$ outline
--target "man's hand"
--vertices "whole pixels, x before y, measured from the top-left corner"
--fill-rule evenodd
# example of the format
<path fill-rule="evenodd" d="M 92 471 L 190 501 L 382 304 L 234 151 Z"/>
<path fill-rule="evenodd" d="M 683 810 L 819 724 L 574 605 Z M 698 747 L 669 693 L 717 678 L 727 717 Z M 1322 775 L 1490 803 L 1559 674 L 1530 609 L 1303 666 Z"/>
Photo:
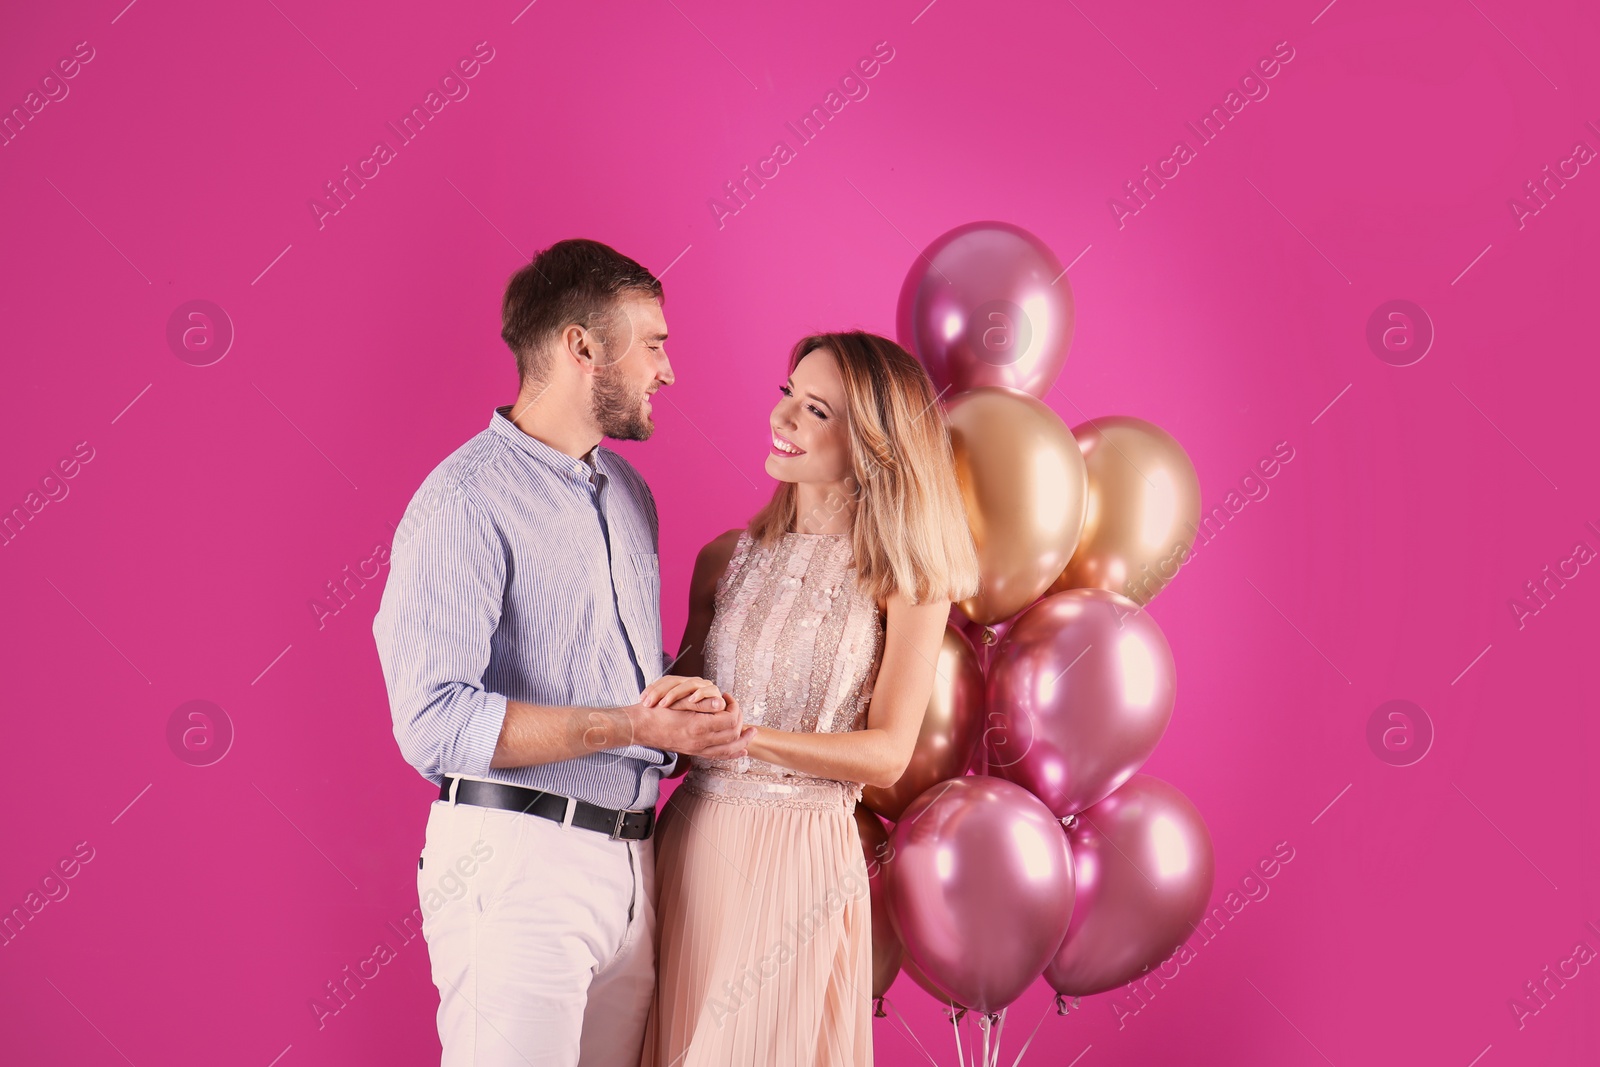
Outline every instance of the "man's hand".
<path fill-rule="evenodd" d="M 731 695 L 720 695 L 715 700 L 726 705 L 719 711 L 696 711 L 654 703 L 647 706 L 642 697 L 640 703 L 626 709 L 636 743 L 709 759 L 731 759 L 744 756 L 755 727 L 743 725 L 742 710 Z"/>

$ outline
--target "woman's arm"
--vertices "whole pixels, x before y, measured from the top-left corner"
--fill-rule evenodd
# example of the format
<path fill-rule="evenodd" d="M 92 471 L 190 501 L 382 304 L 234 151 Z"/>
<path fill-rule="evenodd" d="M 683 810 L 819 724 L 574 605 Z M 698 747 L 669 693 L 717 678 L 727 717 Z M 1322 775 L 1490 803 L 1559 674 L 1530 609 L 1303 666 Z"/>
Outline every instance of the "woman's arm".
<path fill-rule="evenodd" d="M 716 588 L 730 560 L 742 530 L 734 529 L 725 532 L 705 545 L 697 556 L 691 579 L 688 608 L 688 617 L 679 652 L 668 674 L 680 676 L 704 676 L 704 644 L 713 619 Z"/>
<path fill-rule="evenodd" d="M 716 587 L 730 560 L 742 530 L 733 528 L 705 545 L 697 556 L 690 584 L 687 624 L 680 644 L 680 651 L 669 672 L 673 676 L 698 677 L 704 675 L 704 645 L 713 618 Z M 670 778 L 686 773 L 690 763 L 688 757 L 680 754 Z"/>
<path fill-rule="evenodd" d="M 748 756 L 806 774 L 886 788 L 893 786 L 903 773 L 911 757 L 933 689 L 935 666 L 949 615 L 950 601 L 940 600 L 914 605 L 897 593 L 887 600 L 885 645 L 868 712 L 867 728 L 844 733 L 789 732 L 758 726 L 748 745 Z"/>

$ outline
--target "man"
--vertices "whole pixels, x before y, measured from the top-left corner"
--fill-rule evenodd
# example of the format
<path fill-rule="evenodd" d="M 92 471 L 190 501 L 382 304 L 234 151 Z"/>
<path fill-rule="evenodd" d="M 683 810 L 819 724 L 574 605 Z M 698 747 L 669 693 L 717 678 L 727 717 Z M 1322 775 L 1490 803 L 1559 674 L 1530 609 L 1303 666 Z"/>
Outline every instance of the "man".
<path fill-rule="evenodd" d="M 503 337 L 516 356 L 521 382 L 517 403 L 494 410 L 490 425 L 447 458 L 424 480 L 399 531 L 374 630 L 401 753 L 442 792 L 430 810 L 418 875 L 445 1066 L 615 1067 L 636 1063 L 655 980 L 652 827 L 659 780 L 677 752 L 724 759 L 744 755 L 746 736 L 738 706 L 705 681 L 669 707 L 641 707 L 641 690 L 663 673 L 656 506 L 644 480 L 601 439 L 645 440 L 653 433 L 649 395 L 672 382 L 659 281 L 636 262 L 595 241 L 569 240 L 552 245 L 511 278 L 503 301 Z"/>

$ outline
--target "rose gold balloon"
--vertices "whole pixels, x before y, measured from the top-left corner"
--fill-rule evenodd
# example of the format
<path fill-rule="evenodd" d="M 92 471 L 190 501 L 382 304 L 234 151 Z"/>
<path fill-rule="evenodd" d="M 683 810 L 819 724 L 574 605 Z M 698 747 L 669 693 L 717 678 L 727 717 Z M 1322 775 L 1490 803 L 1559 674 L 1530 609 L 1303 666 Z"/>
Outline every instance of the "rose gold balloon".
<path fill-rule="evenodd" d="M 1085 996 L 1113 989 L 1163 961 L 1190 936 L 1207 907 L 1213 886 L 1214 860 L 1211 839 L 1200 813 L 1179 790 L 1160 779 L 1140 773 L 1097 804 L 1080 813 L 1068 835 L 1077 871 L 1077 902 L 1067 936 L 1044 974 L 1052 987 L 1063 995 Z"/>
<path fill-rule="evenodd" d="M 1192 548 L 1200 516 L 1201 494 L 1195 468 L 1181 445 L 1157 425 L 1130 416 L 1109 416 L 1084 423 L 1072 430 L 1086 462 L 1088 486 L 1086 516 L 1075 554 L 1050 587 L 1050 592 L 1093 587 L 1112 590 L 1146 605 L 1175 576 Z"/>
<path fill-rule="evenodd" d="M 953 607 L 952 612 L 960 619 L 959 627 L 969 640 L 975 650 L 980 668 L 986 672 L 990 659 L 1017 616 L 987 624 L 972 622 Z"/>
<path fill-rule="evenodd" d="M 961 628 L 973 645 L 980 668 L 986 673 L 995 651 L 1018 616 L 987 625 L 972 622 L 953 608 L 952 613 L 961 620 Z M 967 772 L 977 775 L 989 775 L 987 747 L 979 742 L 974 748 Z"/>
<path fill-rule="evenodd" d="M 991 649 L 1000 643 L 1013 620 L 1008 619 L 986 624 L 982 624 L 965 620 L 961 630 L 968 638 L 975 650 L 981 652 L 985 649 Z"/>
<path fill-rule="evenodd" d="M 861 801 L 874 812 L 891 820 L 897 820 L 916 797 L 938 782 L 963 774 L 970 762 L 982 727 L 984 679 L 973 647 L 958 629 L 948 625 L 934 664 L 934 690 L 926 710 L 911 759 L 900 780 L 892 788 L 865 787 Z"/>
<path fill-rule="evenodd" d="M 884 886 L 884 868 L 893 859 L 888 834 L 878 817 L 859 804 L 854 811 L 868 872 L 872 938 L 873 998 L 883 997 L 900 971 L 903 948 L 892 926 Z"/>
<path fill-rule="evenodd" d="M 960 603 L 961 611 L 973 622 L 988 624 L 1013 616 L 1046 591 L 1072 557 L 1082 531 L 1088 496 L 1087 472 L 1079 446 L 1060 418 L 1037 398 L 1008 388 L 982 387 L 958 395 L 949 404 L 948 415 L 957 472 L 979 559 L 982 589 L 973 597 Z"/>
<path fill-rule="evenodd" d="M 994 655 L 988 671 L 985 733 L 989 773 L 1014 781 L 1041 799 L 1058 818 L 1095 804 L 1132 776 L 1152 753 L 1169 723 L 1175 700 L 1175 667 L 1169 644 L 1149 612 L 1116 593 L 1100 589 L 1073 589 L 1044 598 L 1015 621 Z"/>
<path fill-rule="evenodd" d="M 1072 859 L 1060 824 L 1037 799 L 1015 784 L 991 777 L 965 776 L 934 786 L 908 808 L 890 836 L 894 859 L 887 869 L 890 913 L 908 960 L 950 1001 L 984 1013 L 998 1012 L 1016 999 L 1040 974 L 1064 937 L 1073 910 L 1074 883 Z"/>

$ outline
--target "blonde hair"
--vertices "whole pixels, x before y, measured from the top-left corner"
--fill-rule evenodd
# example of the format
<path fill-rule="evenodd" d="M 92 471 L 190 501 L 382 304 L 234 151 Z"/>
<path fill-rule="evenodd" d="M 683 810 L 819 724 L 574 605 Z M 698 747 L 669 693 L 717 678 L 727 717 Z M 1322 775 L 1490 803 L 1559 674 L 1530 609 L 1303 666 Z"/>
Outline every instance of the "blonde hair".
<path fill-rule="evenodd" d="M 851 470 L 845 482 L 847 498 L 828 500 L 834 513 L 845 507 L 852 496 L 857 503 L 851 535 L 858 580 L 863 589 L 880 601 L 899 591 L 918 604 L 937 597 L 960 601 L 975 594 L 979 584 L 978 560 L 957 479 L 949 432 L 931 381 L 922 365 L 895 342 L 871 333 L 853 331 L 809 336 L 796 343 L 787 362 L 790 374 L 810 352 L 826 347 L 835 356 L 844 385 Z M 748 526 L 758 544 L 768 545 L 797 528 L 796 483 L 783 482 Z"/>

